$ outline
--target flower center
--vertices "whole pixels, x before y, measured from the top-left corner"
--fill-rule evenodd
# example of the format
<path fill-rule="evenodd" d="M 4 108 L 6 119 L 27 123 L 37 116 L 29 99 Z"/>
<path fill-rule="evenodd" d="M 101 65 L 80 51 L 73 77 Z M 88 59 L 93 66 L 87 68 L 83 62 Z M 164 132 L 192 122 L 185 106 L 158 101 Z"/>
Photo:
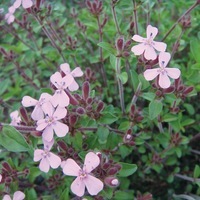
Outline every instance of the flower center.
<path fill-rule="evenodd" d="M 54 122 L 54 118 L 52 117 L 50 117 L 47 115 L 46 114 L 45 123 L 48 123 L 48 125 L 52 124 Z"/>
<path fill-rule="evenodd" d="M 83 179 L 87 177 L 87 173 L 83 170 L 81 170 L 80 169 L 79 174 L 80 179 Z"/>
<path fill-rule="evenodd" d="M 43 153 L 42 154 L 42 155 L 45 159 L 48 155 L 49 157 L 49 150 L 48 149 L 44 149 Z"/>

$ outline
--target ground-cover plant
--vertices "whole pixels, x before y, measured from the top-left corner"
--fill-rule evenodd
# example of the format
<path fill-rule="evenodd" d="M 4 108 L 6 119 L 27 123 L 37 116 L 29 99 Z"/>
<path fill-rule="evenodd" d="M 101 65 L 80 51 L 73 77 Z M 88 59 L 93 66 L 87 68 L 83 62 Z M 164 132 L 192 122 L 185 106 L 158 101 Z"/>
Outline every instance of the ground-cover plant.
<path fill-rule="evenodd" d="M 0 112 L 0 194 L 4 200 L 13 199 L 42 199 L 46 200 L 57 199 L 63 200 L 74 199 L 112 199 L 116 200 L 187 199 L 200 199 L 199 130 L 200 132 L 199 120 L 200 62 L 199 56 L 200 44 L 200 25 L 199 0 L 183 1 L 160 1 L 140 0 L 136 1 L 110 0 L 105 1 L 97 0 L 75 1 L 16 0 L 16 1 L 1 1 L 0 20 L 1 37 L 0 50 L 1 54 L 0 79 Z"/>

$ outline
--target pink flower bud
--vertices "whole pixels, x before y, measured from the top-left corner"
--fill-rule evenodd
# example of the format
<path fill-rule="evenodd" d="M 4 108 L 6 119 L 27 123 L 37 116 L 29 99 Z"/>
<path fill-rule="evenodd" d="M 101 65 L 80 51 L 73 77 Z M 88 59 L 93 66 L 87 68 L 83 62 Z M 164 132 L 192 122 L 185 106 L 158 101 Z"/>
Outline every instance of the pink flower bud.
<path fill-rule="evenodd" d="M 82 90 L 83 99 L 86 100 L 87 100 L 88 96 L 89 98 L 90 90 L 90 85 L 88 81 L 87 81 L 83 83 Z"/>
<path fill-rule="evenodd" d="M 77 120 L 77 116 L 75 115 L 70 115 L 69 118 L 69 123 L 72 127 L 73 126 L 76 124 Z"/>
<path fill-rule="evenodd" d="M 124 37 L 119 37 L 121 38 L 117 39 L 116 43 L 116 47 L 119 54 L 124 50 Z"/>
<path fill-rule="evenodd" d="M 193 91 L 194 87 L 193 86 L 189 86 L 191 87 L 187 87 L 183 92 L 185 96 L 186 95 Z"/>
<path fill-rule="evenodd" d="M 115 177 L 107 177 L 104 179 L 104 183 L 108 186 L 113 187 L 117 187 L 119 184 L 119 180 Z"/>
<path fill-rule="evenodd" d="M 19 111 L 21 116 L 26 123 L 30 122 L 29 121 L 29 119 L 26 109 L 24 107 L 20 107 Z"/>
<path fill-rule="evenodd" d="M 76 113 L 79 115 L 84 115 L 85 113 L 85 109 L 81 107 L 79 107 L 76 109 Z"/>
<path fill-rule="evenodd" d="M 106 170 L 110 167 L 110 163 L 107 162 L 103 164 L 102 168 L 105 170 Z"/>
<path fill-rule="evenodd" d="M 97 106 L 96 112 L 97 110 L 98 114 L 100 112 L 104 109 L 104 102 L 100 101 Z"/>
<path fill-rule="evenodd" d="M 2 166 L 6 171 L 11 172 L 12 170 L 11 166 L 8 164 L 10 163 L 4 162 L 3 161 Z"/>
<path fill-rule="evenodd" d="M 108 171 L 108 175 L 113 175 L 117 173 L 118 171 L 119 170 L 115 167 L 111 167 Z"/>
<path fill-rule="evenodd" d="M 65 151 L 67 151 L 68 148 L 66 143 L 63 141 L 59 140 L 57 143 L 59 147 Z"/>

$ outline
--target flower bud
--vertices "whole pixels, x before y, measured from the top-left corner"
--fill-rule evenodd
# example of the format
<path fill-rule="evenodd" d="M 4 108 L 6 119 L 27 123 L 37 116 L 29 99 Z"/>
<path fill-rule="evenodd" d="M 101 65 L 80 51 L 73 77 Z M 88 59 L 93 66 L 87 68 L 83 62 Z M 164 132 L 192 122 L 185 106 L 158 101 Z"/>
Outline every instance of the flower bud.
<path fill-rule="evenodd" d="M 188 88 L 184 89 L 183 93 L 185 94 L 183 95 L 186 95 L 193 91 L 194 87 L 193 86 L 189 86 L 191 87 L 186 87 Z"/>
<path fill-rule="evenodd" d="M 107 170 L 110 166 L 110 163 L 107 162 L 103 164 L 102 168 L 103 170 Z"/>
<path fill-rule="evenodd" d="M 67 151 L 68 147 L 66 143 L 60 140 L 58 141 L 57 142 L 58 146 L 65 151 Z"/>
<path fill-rule="evenodd" d="M 127 57 L 131 54 L 127 51 L 126 51 L 122 53 L 123 58 L 124 57 Z"/>
<path fill-rule="evenodd" d="M 130 112 L 133 116 L 135 112 L 135 105 L 132 105 L 131 108 Z"/>
<path fill-rule="evenodd" d="M 74 153 L 74 149 L 73 148 L 69 148 L 68 150 L 68 154 L 72 155 Z"/>
<path fill-rule="evenodd" d="M 100 101 L 98 102 L 100 103 L 98 103 L 96 111 L 99 113 L 100 112 L 104 109 L 104 102 Z"/>
<path fill-rule="evenodd" d="M 93 98 L 89 97 L 86 101 L 87 104 L 92 104 L 93 102 Z"/>
<path fill-rule="evenodd" d="M 30 122 L 29 121 L 29 119 L 26 109 L 24 107 L 20 107 L 19 111 L 21 116 L 26 123 Z"/>
<path fill-rule="evenodd" d="M 10 185 L 12 183 L 13 179 L 10 177 L 6 177 L 4 181 L 6 185 Z"/>
<path fill-rule="evenodd" d="M 84 115 L 85 113 L 85 109 L 81 107 L 79 107 L 76 109 L 76 113 L 79 115 Z"/>
<path fill-rule="evenodd" d="M 12 170 L 12 169 L 9 163 L 8 162 L 4 162 L 3 161 L 2 166 L 6 171 L 11 172 Z"/>
<path fill-rule="evenodd" d="M 108 186 L 113 187 L 117 187 L 119 184 L 119 180 L 117 178 L 113 177 L 107 177 L 104 179 L 104 183 Z"/>
<path fill-rule="evenodd" d="M 88 81 L 86 81 L 83 83 L 82 90 L 82 95 L 84 100 L 87 100 L 88 96 L 89 98 L 90 90 L 90 85 Z"/>
<path fill-rule="evenodd" d="M 165 94 L 166 93 L 173 93 L 175 91 L 175 87 L 174 86 L 170 86 L 169 88 L 163 90 Z"/>
<path fill-rule="evenodd" d="M 115 167 L 111 167 L 108 171 L 108 175 L 113 175 L 117 173 L 118 171 L 119 170 Z"/>
<path fill-rule="evenodd" d="M 75 115 L 70 115 L 69 118 L 69 123 L 72 127 L 73 126 L 76 124 L 77 120 L 77 116 Z"/>
<path fill-rule="evenodd" d="M 121 38 L 118 38 L 116 42 L 116 47 L 119 55 L 124 49 L 124 44 L 125 46 L 124 41 L 124 37 L 119 37 Z"/>

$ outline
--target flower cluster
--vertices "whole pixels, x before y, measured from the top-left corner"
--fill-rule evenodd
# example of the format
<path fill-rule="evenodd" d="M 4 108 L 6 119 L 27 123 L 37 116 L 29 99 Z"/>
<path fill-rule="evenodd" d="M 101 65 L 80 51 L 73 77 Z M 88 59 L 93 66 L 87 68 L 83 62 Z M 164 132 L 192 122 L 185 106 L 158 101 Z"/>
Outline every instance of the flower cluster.
<path fill-rule="evenodd" d="M 149 26 L 148 24 L 146 33 L 148 38 L 144 38 L 138 35 L 135 35 L 131 38 L 135 41 L 141 43 L 137 45 L 132 47 L 131 51 L 136 55 L 141 55 L 143 54 L 145 59 L 148 60 L 154 60 L 158 57 L 156 51 L 160 52 L 158 56 L 159 64 L 159 68 L 149 69 L 147 69 L 144 73 L 144 75 L 145 79 L 149 81 L 155 79 L 158 75 L 159 77 L 159 85 L 160 87 L 165 89 L 170 87 L 170 81 L 169 77 L 174 79 L 178 79 L 180 76 L 180 70 L 176 68 L 168 68 L 166 67 L 169 62 L 171 57 L 169 52 L 165 52 L 167 46 L 166 44 L 162 42 L 157 42 L 153 40 L 156 36 L 158 32 L 157 28 L 150 25 Z"/>
<path fill-rule="evenodd" d="M 83 169 L 80 168 L 73 159 L 69 158 L 65 161 L 61 162 L 61 158 L 53 153 L 51 152 L 54 142 L 54 133 L 59 137 L 64 137 L 68 133 L 69 129 L 68 125 L 59 121 L 67 117 L 67 111 L 66 107 L 70 104 L 69 91 L 76 91 L 79 87 L 77 83 L 74 78 L 77 77 L 81 77 L 83 74 L 82 70 L 78 67 L 71 71 L 68 62 L 60 65 L 61 72 L 56 72 L 50 77 L 50 81 L 54 90 L 54 94 L 42 93 L 38 101 L 29 96 L 24 96 L 22 100 L 22 105 L 25 107 L 34 107 L 31 117 L 36 123 L 37 127 L 36 128 L 37 131 L 42 131 L 42 140 L 44 145 L 43 149 L 36 149 L 34 152 L 34 156 L 33 160 L 36 162 L 40 161 L 39 167 L 41 171 L 46 173 L 49 171 L 50 167 L 54 169 L 58 168 L 60 165 L 63 169 L 63 173 L 70 176 L 77 176 L 71 187 L 72 192 L 78 196 L 83 196 L 85 192 L 85 186 L 91 195 L 95 195 L 99 193 L 103 188 L 103 182 L 91 175 L 91 172 L 100 164 L 100 160 L 98 156 L 93 152 L 89 152 L 86 156 L 84 164 Z"/>

